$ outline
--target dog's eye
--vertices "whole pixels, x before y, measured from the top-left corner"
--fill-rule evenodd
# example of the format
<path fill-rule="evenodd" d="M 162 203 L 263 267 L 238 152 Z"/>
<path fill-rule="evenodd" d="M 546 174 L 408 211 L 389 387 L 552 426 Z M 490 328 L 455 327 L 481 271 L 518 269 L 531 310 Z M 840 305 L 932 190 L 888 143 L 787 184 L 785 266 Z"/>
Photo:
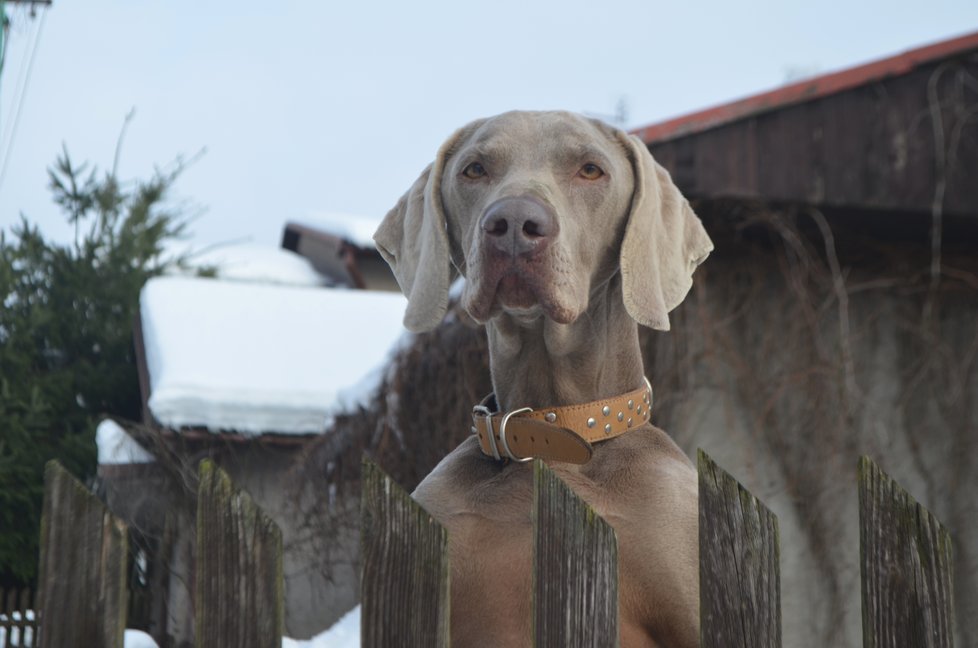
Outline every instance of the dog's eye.
<path fill-rule="evenodd" d="M 481 163 L 477 162 L 473 162 L 466 166 L 462 172 L 464 176 L 470 179 L 478 179 L 486 176 L 487 172 Z"/>
<path fill-rule="evenodd" d="M 588 163 L 583 165 L 578 172 L 578 176 L 587 180 L 595 180 L 605 175 L 603 170 L 600 167 L 593 163 Z"/>

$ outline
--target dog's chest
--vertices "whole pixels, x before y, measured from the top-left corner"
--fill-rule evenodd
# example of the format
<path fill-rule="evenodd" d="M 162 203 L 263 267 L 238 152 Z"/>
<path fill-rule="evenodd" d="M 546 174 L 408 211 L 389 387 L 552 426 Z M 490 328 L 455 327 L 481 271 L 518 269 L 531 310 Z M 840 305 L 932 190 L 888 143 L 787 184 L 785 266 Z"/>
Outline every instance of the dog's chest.
<path fill-rule="evenodd" d="M 521 646 L 528 645 L 531 621 L 529 604 L 532 579 L 532 470 L 528 477 L 520 470 L 499 470 L 480 457 L 467 456 L 457 451 L 444 460 L 419 486 L 413 496 L 448 530 L 451 571 L 451 613 L 452 645 L 456 647 Z"/>
<path fill-rule="evenodd" d="M 414 496 L 448 530 L 452 580 L 452 633 L 454 646 L 528 646 L 531 633 L 532 569 L 534 548 L 533 503 L 533 471 L 531 465 L 511 464 L 501 470 L 478 456 L 453 453 L 448 464 L 439 466 L 418 488 Z M 580 475 L 561 475 L 579 495 L 596 506 L 598 514 L 607 514 L 593 484 Z"/>

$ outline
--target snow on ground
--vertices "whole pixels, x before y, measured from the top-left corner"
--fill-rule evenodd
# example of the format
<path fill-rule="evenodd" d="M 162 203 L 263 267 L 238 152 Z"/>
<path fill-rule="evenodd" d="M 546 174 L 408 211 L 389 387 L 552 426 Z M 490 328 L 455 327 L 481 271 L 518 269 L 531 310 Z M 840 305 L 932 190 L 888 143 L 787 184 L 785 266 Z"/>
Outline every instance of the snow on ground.
<path fill-rule="evenodd" d="M 150 635 L 140 630 L 129 629 L 125 629 L 124 634 L 124 648 L 158 648 L 158 645 Z"/>
<path fill-rule="evenodd" d="M 235 244 L 216 247 L 202 252 L 184 251 L 189 257 L 190 267 L 189 272 L 195 274 L 198 268 L 215 269 L 217 277 L 228 280 L 311 286 L 322 286 L 327 284 L 326 278 L 315 270 L 311 262 L 306 258 L 291 251 L 280 248 L 250 244 Z M 176 270 L 176 274 L 181 274 L 181 270 Z"/>
<path fill-rule="evenodd" d="M 363 248 L 371 249 L 376 247 L 372 237 L 382 219 L 359 215 L 325 212 L 314 212 L 303 218 L 293 221 L 298 224 L 338 236 Z"/>
<path fill-rule="evenodd" d="M 98 461 L 99 465 L 150 463 L 155 461 L 155 457 L 142 446 L 126 433 L 124 429 L 111 419 L 105 419 L 97 426 L 96 439 L 98 454 Z"/>
<path fill-rule="evenodd" d="M 297 640 L 283 637 L 282 648 L 360 648 L 360 606 L 358 605 L 342 617 L 332 626 L 322 633 L 308 640 Z"/>
<path fill-rule="evenodd" d="M 322 433 L 327 417 L 365 403 L 381 381 L 381 368 L 405 334 L 402 323 L 406 301 L 400 294 L 338 289 L 256 284 L 187 277 L 159 277 L 146 283 L 140 301 L 144 345 L 151 386 L 150 409 L 156 419 L 169 427 L 196 426 L 247 433 Z"/>
<path fill-rule="evenodd" d="M 10 636 L 7 635 L 8 628 L 4 627 L 0 627 L 0 646 L 9 646 L 13 647 L 18 646 L 25 648 L 30 648 L 34 646 L 34 633 L 33 628 L 29 627 L 25 629 L 17 628 L 9 628 Z M 0 622 L 29 620 L 32 621 L 36 618 L 32 609 L 25 612 L 16 611 L 0 613 Z M 284 641 L 283 648 L 285 648 Z"/>
<path fill-rule="evenodd" d="M 283 637 L 282 648 L 360 648 L 360 606 L 358 605 L 347 613 L 332 626 L 320 634 L 308 640 L 299 640 Z M 128 628 L 124 630 L 124 648 L 158 648 L 158 645 L 150 635 L 142 631 Z M 28 648 L 34 645 L 33 629 L 27 628 L 22 641 L 19 628 L 12 630 L 9 640 L 6 634 L 6 628 L 0 627 L 0 646 L 21 646 Z M 12 612 L 12 617 L 16 620 L 20 619 L 21 612 Z M 33 610 L 28 610 L 26 614 L 27 618 L 33 620 Z M 0 620 L 6 620 L 5 614 L 0 614 Z"/>

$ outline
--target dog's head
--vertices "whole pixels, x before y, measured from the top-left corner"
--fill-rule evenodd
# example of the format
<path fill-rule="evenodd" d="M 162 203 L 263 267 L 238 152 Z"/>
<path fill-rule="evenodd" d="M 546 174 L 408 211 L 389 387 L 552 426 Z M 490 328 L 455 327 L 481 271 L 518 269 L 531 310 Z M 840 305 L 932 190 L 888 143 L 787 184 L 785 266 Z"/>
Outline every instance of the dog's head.
<path fill-rule="evenodd" d="M 603 288 L 620 270 L 624 303 L 629 314 L 641 324 L 668 331 L 668 313 L 681 302 L 691 287 L 693 271 L 714 248 L 705 230 L 664 169 L 655 162 L 642 141 L 598 121 L 564 112 L 510 112 L 464 126 L 444 143 L 433 162 L 385 218 L 373 238 L 409 300 L 404 325 L 415 332 L 437 327 L 447 310 L 450 281 L 455 270 L 467 278 L 461 304 L 477 322 L 486 322 L 501 311 L 526 319 L 544 316 L 561 323 L 572 323 L 587 309 L 592 293 Z"/>

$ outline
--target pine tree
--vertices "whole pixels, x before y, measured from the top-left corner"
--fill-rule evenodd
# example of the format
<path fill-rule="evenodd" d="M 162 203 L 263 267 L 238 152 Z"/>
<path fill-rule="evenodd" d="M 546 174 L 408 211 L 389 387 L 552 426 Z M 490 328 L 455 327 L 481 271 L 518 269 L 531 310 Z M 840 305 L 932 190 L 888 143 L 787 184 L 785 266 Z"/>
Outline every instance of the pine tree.
<path fill-rule="evenodd" d="M 164 247 L 182 235 L 187 222 L 179 210 L 168 206 L 167 193 L 185 166 L 180 160 L 168 171 L 157 170 L 150 180 L 121 185 L 113 174 L 100 175 L 86 165 L 74 166 L 65 149 L 49 172 L 52 195 L 76 231 L 74 242 L 61 245 L 48 240 L 24 218 L 9 238 L 0 230 L 0 504 L 0 585 L 25 585 L 34 579 L 37 566 L 44 462 L 55 457 L 82 479 L 93 476 L 96 465 L 95 426 L 104 414 L 137 421 L 142 413 L 131 328 L 138 309 L 139 292 L 146 281 L 180 259 L 167 259 Z"/>

